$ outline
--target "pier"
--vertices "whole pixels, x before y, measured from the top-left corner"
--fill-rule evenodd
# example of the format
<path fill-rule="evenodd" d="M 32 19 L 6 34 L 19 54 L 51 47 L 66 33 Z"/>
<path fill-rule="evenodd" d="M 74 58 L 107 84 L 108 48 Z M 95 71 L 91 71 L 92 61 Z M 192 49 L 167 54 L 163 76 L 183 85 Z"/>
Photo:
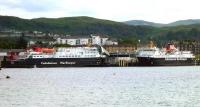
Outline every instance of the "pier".
<path fill-rule="evenodd" d="M 122 67 L 134 66 L 137 65 L 137 61 L 136 57 L 134 57 L 133 53 L 111 53 L 109 57 L 107 57 L 106 62 L 109 66 L 113 66 Z"/>

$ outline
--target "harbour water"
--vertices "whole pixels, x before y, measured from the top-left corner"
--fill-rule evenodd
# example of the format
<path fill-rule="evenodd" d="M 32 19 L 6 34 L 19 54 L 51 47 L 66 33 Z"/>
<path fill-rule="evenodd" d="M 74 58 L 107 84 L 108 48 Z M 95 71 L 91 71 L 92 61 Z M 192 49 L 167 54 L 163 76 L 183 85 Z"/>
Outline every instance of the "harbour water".
<path fill-rule="evenodd" d="M 200 66 L 187 66 L 183 67 L 109 67 L 101 68 L 103 67 L 95 68 L 47 68 L 17 69 L 3 69 L 2 71 L 4 75 L 0 73 L 0 107 L 200 107 Z M 5 79 L 5 75 L 8 75 L 12 78 L 8 79 Z"/>

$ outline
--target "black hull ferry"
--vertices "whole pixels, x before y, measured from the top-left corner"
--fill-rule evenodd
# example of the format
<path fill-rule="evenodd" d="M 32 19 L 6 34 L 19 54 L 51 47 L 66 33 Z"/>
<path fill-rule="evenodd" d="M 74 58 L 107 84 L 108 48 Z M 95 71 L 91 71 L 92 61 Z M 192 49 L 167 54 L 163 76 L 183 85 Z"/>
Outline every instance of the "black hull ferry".
<path fill-rule="evenodd" d="M 103 66 L 107 65 L 103 62 L 105 62 L 105 59 L 103 58 L 83 58 L 79 59 L 69 58 L 68 59 L 64 58 L 59 59 L 51 58 L 47 58 L 43 59 L 31 60 L 29 59 L 13 61 L 6 61 L 2 63 L 2 67 L 7 68 L 32 68 L 39 67 L 37 68 L 48 67 L 93 67 Z"/>
<path fill-rule="evenodd" d="M 168 60 L 170 59 L 160 58 L 154 58 L 148 57 L 150 58 L 146 57 L 138 57 L 138 64 L 141 66 L 189 66 L 196 65 L 194 60 L 193 58 L 181 59 L 174 59 L 176 58 L 172 59 Z"/>
<path fill-rule="evenodd" d="M 194 65 L 196 64 L 194 59 L 195 59 L 194 55 L 189 51 L 180 51 L 177 49 L 176 49 L 174 45 L 169 43 L 166 47 L 167 48 L 160 49 L 155 47 L 149 48 L 145 48 L 138 50 L 136 57 L 137 57 L 138 61 L 138 65 L 143 66 L 189 66 Z"/>
<path fill-rule="evenodd" d="M 30 68 L 39 67 L 37 68 L 46 67 L 91 67 L 106 66 L 105 61 L 106 56 L 110 54 L 106 51 L 106 50 L 99 46 L 93 46 L 91 47 L 70 47 L 66 48 L 50 49 L 38 48 L 31 50 L 26 51 L 28 52 L 21 53 L 17 59 L 9 60 L 4 60 L 2 63 L 2 67 L 7 68 Z"/>

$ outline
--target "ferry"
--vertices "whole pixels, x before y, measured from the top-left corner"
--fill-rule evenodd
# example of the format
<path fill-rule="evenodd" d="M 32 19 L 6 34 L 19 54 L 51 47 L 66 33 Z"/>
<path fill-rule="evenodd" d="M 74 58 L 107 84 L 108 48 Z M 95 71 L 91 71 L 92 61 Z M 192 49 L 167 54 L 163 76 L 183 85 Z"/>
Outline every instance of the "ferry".
<path fill-rule="evenodd" d="M 99 46 L 80 46 L 78 47 L 65 47 L 54 49 L 56 48 L 38 48 L 36 47 L 32 49 L 30 49 L 25 52 L 21 52 L 17 57 L 16 59 L 16 56 L 9 56 L 8 58 L 4 58 L 4 61 L 2 61 L 2 67 L 7 68 L 25 68 L 44 67 L 82 67 L 101 66 L 105 66 L 105 59 L 109 54 L 103 47 Z"/>
<path fill-rule="evenodd" d="M 160 49 L 156 47 L 146 48 L 139 49 L 136 54 L 136 56 L 138 60 L 138 64 L 142 66 L 186 66 L 195 65 L 195 56 L 190 52 L 192 51 L 181 51 L 176 48 L 175 47 L 172 43 L 168 43 L 166 47 L 167 48 Z"/>

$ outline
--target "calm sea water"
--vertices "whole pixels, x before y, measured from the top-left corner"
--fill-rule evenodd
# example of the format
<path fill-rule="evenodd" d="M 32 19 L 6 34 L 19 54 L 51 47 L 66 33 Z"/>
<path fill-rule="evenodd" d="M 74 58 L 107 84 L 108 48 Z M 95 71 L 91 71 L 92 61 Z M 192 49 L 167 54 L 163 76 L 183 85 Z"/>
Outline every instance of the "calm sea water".
<path fill-rule="evenodd" d="M 113 67 L 101 68 L 44 68 L 22 69 L 4 69 L 2 70 L 5 75 L 11 76 L 10 80 L 5 78 L 4 74 L 0 74 L 0 107 L 200 107 L 200 67 L 195 66 L 191 67 L 134 67 L 122 68 L 118 67 L 112 68 Z"/>

